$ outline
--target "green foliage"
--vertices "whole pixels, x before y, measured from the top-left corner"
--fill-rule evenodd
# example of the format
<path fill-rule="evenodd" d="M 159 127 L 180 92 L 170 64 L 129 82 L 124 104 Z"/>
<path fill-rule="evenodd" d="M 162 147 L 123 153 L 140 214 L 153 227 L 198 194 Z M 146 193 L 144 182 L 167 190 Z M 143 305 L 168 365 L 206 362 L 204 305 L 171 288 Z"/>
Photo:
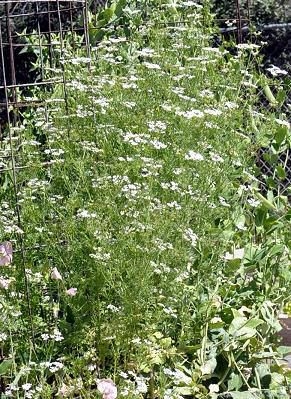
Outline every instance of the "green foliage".
<path fill-rule="evenodd" d="M 290 15 L 290 4 L 288 0 L 255 0 L 251 1 L 245 0 L 240 0 L 238 3 L 239 4 L 241 17 L 247 19 L 250 15 L 252 23 L 259 25 L 263 25 L 269 23 L 273 23 L 284 20 L 288 19 L 288 15 Z M 232 20 L 237 18 L 237 5 L 237 1 L 219 0 L 211 0 L 213 10 L 218 18 Z"/>
<path fill-rule="evenodd" d="M 91 21 L 96 32 L 107 31 L 103 41 L 93 36 L 92 60 L 88 60 L 80 48 L 74 55 L 70 36 L 64 38 L 65 55 L 60 69 L 57 60 L 53 70 L 60 82 L 65 74 L 67 98 L 64 102 L 64 85 L 58 84 L 51 90 L 33 93 L 43 101 L 44 106 L 24 110 L 20 133 L 13 140 L 3 139 L 1 150 L 4 167 L 1 189 L 1 236 L 16 248 L 12 264 L 2 268 L 0 282 L 0 318 L 2 357 L 0 372 L 7 395 L 27 396 L 27 390 L 36 398 L 66 397 L 95 398 L 99 379 L 111 376 L 118 388 L 119 397 L 182 398 L 288 398 L 291 376 L 282 359 L 288 349 L 280 347 L 277 336 L 280 329 L 279 313 L 290 308 L 290 212 L 287 199 L 276 185 L 276 178 L 283 181 L 287 172 L 284 163 L 278 162 L 281 153 L 290 147 L 290 129 L 282 110 L 283 94 L 272 80 L 257 75 L 251 64 L 258 51 L 252 46 L 238 46 L 236 57 L 223 48 L 212 48 L 209 44 L 214 30 L 208 8 L 190 3 L 147 1 L 145 21 L 139 2 L 126 3 L 120 1 L 112 4 Z M 266 176 L 265 192 L 260 191 L 259 174 L 252 157 L 262 144 L 271 149 L 264 157 L 274 168 L 274 176 Z M 6 161 L 11 142 L 17 158 L 17 198 L 22 225 L 18 225 L 13 187 L 13 175 Z M 260 89 L 272 104 L 272 108 L 256 110 Z"/>
<path fill-rule="evenodd" d="M 125 16 L 124 11 L 125 7 L 127 3 L 127 0 L 119 0 L 117 1 L 112 1 L 111 5 L 102 10 L 96 15 L 89 13 L 89 33 L 90 41 L 93 45 L 100 41 L 107 34 L 109 34 L 115 29 L 116 25 L 126 22 L 123 17 Z"/>

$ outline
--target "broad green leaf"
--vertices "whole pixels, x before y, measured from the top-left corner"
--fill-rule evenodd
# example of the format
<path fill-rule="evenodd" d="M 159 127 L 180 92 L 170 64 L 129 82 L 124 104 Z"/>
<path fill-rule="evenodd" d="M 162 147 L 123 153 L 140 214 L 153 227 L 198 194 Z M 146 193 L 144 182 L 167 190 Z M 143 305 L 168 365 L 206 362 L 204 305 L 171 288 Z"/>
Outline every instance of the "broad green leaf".
<path fill-rule="evenodd" d="M 244 215 L 243 214 L 239 216 L 238 216 L 236 220 L 235 221 L 235 226 L 240 229 L 243 229 L 245 225 L 246 219 Z"/>
<path fill-rule="evenodd" d="M 279 178 L 279 179 L 283 180 L 286 179 L 286 173 L 284 167 L 283 167 L 280 165 L 279 164 L 276 168 L 276 172 Z"/>
<path fill-rule="evenodd" d="M 237 391 L 243 386 L 243 382 L 241 376 L 237 374 L 232 373 L 228 381 L 228 388 L 230 391 L 233 390 Z"/>
<path fill-rule="evenodd" d="M 250 338 L 254 336 L 257 332 L 255 328 L 249 326 L 252 326 L 252 320 L 247 320 L 247 318 L 245 317 L 239 316 L 241 317 L 235 317 L 231 323 L 229 327 L 229 334 L 233 336 L 235 338 L 239 340 L 245 340 Z M 262 323 L 262 321 L 256 320 L 253 321 L 253 326 L 257 327 L 256 326 Z"/>
<path fill-rule="evenodd" d="M 264 323 L 264 321 L 260 319 L 254 318 L 250 318 L 252 319 L 249 319 L 245 325 L 245 327 L 254 328 L 255 328 L 260 325 Z"/>
<path fill-rule="evenodd" d="M 276 133 L 275 134 L 275 140 L 276 144 L 281 145 L 285 139 L 288 135 L 288 130 L 287 126 L 282 126 L 280 125 L 277 129 Z"/>
<path fill-rule="evenodd" d="M 268 256 L 271 257 L 278 255 L 282 255 L 284 251 L 284 245 L 282 244 L 279 244 L 272 246 L 268 253 Z"/>
<path fill-rule="evenodd" d="M 268 365 L 264 363 L 260 363 L 255 367 L 257 375 L 260 379 L 261 384 L 265 389 L 268 388 L 271 382 L 271 375 L 270 370 Z"/>
<path fill-rule="evenodd" d="M 235 332 L 237 333 L 233 334 L 234 338 L 238 339 L 239 340 L 246 340 L 256 335 L 257 331 L 253 328 L 243 327 L 239 330 Z"/>
<path fill-rule="evenodd" d="M 227 392 L 230 396 L 231 394 L 232 399 L 257 399 L 262 398 L 262 396 L 257 394 L 257 393 L 246 391 L 242 392 L 230 391 L 231 392 Z"/>
<path fill-rule="evenodd" d="M 278 161 L 278 155 L 275 153 L 267 152 L 263 154 L 263 159 L 267 162 L 271 164 L 276 164 Z"/>
<path fill-rule="evenodd" d="M 97 19 L 99 21 L 105 21 L 107 23 L 109 22 L 114 14 L 114 9 L 110 8 L 108 8 L 99 13 Z"/>
<path fill-rule="evenodd" d="M 279 384 L 284 384 L 285 382 L 285 380 L 286 376 L 284 374 L 276 372 L 272 372 L 271 375 L 272 379 L 272 383 Z"/>
<path fill-rule="evenodd" d="M 30 47 L 26 46 L 22 48 L 19 52 L 19 54 L 24 54 L 28 52 L 29 48 Z"/>
<path fill-rule="evenodd" d="M 12 367 L 13 363 L 13 360 L 11 359 L 4 359 L 0 364 L 0 376 L 2 376 L 7 375 L 10 371 Z"/>
<path fill-rule="evenodd" d="M 266 185 L 269 190 L 273 189 L 277 189 L 277 183 L 275 179 L 272 177 L 270 176 L 266 178 L 265 181 Z"/>
<path fill-rule="evenodd" d="M 277 351 L 280 355 L 285 356 L 283 355 L 291 354 L 291 346 L 280 346 L 277 349 Z"/>
<path fill-rule="evenodd" d="M 242 387 L 243 383 L 241 376 L 237 374 L 232 373 L 228 381 L 228 390 L 238 390 Z"/>
<path fill-rule="evenodd" d="M 120 0 L 116 3 L 115 14 L 118 18 L 122 15 L 123 11 L 123 10 L 125 7 L 127 3 L 127 0 Z"/>
<path fill-rule="evenodd" d="M 101 28 L 105 27 L 108 23 L 109 22 L 105 19 L 101 19 L 100 21 L 99 19 L 96 25 L 96 28 Z"/>
<path fill-rule="evenodd" d="M 143 362 L 140 366 L 140 370 L 146 373 L 149 373 L 152 369 L 152 368 L 148 363 L 144 363 L 143 365 Z"/>
<path fill-rule="evenodd" d="M 242 315 L 241 312 L 240 313 L 237 309 L 233 308 L 231 309 L 234 319 L 239 318 L 243 318 L 246 322 L 247 318 Z"/>
<path fill-rule="evenodd" d="M 286 91 L 282 89 L 279 89 L 279 90 L 276 97 L 277 102 L 281 105 L 283 104 L 287 96 Z"/>
<path fill-rule="evenodd" d="M 246 324 L 247 320 L 247 318 L 240 315 L 236 315 L 234 319 L 232 321 L 229 327 L 229 333 L 233 335 L 234 334 L 239 330 Z M 233 311 L 234 313 L 234 310 Z"/>
<path fill-rule="evenodd" d="M 257 227 L 263 226 L 264 222 L 266 218 L 267 214 L 268 211 L 264 208 L 262 207 L 258 207 L 255 214 L 255 223 Z"/>
<path fill-rule="evenodd" d="M 282 328 L 276 316 L 275 315 L 274 311 L 271 306 L 271 304 L 264 302 L 260 310 L 261 312 L 262 317 L 268 324 L 270 326 L 276 331 L 280 331 Z"/>
<path fill-rule="evenodd" d="M 209 324 L 209 328 L 210 330 L 214 330 L 221 329 L 224 325 L 225 323 L 222 321 L 219 321 L 215 322 L 210 322 Z"/>

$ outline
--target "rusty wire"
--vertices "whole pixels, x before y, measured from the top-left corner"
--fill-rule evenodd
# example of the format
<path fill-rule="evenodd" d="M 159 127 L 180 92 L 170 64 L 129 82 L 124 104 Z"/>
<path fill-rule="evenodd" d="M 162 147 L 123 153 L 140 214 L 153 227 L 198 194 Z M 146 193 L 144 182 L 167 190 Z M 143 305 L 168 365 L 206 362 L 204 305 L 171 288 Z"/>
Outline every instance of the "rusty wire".
<path fill-rule="evenodd" d="M 43 87 L 61 84 L 63 89 L 63 98 L 67 105 L 66 77 L 63 63 L 60 61 L 61 76 L 55 78 L 52 73 L 45 77 L 44 70 L 43 54 L 44 48 L 42 41 L 43 35 L 47 35 L 50 60 L 50 66 L 53 66 L 53 55 L 58 51 L 60 60 L 64 59 L 64 36 L 67 31 L 74 33 L 78 28 L 74 22 L 73 11 L 81 15 L 83 27 L 88 25 L 87 14 L 84 10 L 87 6 L 85 0 L 68 1 L 58 0 L 43 0 L 21 1 L 0 1 L 1 13 L 0 17 L 0 127 L 1 145 L 4 136 L 9 145 L 10 151 L 8 158 L 8 168 L 2 167 L 0 174 L 10 169 L 12 177 L 14 211 L 17 219 L 17 224 L 20 230 L 25 231 L 22 220 L 20 203 L 18 174 L 21 169 L 39 167 L 45 167 L 47 163 L 43 162 L 39 165 L 21 164 L 22 150 L 21 128 L 15 137 L 15 129 L 21 122 L 20 112 L 27 107 L 31 108 L 42 104 L 47 123 L 49 119 L 49 110 L 47 104 L 39 100 L 25 101 L 19 97 L 19 92 L 25 88 L 34 87 Z M 33 33 L 36 39 L 34 45 L 38 52 L 40 61 L 40 79 L 24 82 L 19 79 L 16 60 L 19 49 L 27 44 L 19 43 L 19 32 L 14 32 L 14 18 L 28 18 L 32 16 L 36 17 L 36 29 Z M 27 309 L 31 324 L 30 336 L 31 343 L 34 348 L 35 338 L 32 307 L 30 297 L 30 291 L 26 267 L 27 238 L 25 234 L 18 234 L 16 251 L 20 254 Z M 48 29 L 42 31 L 40 20 L 44 15 L 47 19 Z M 52 41 L 52 33 L 57 33 L 59 37 L 58 43 Z M 41 12 L 41 4 L 45 4 L 47 8 L 47 13 Z M 86 37 L 84 46 L 89 46 L 89 42 Z M 14 140 L 17 139 L 18 145 L 15 149 Z M 31 10 L 25 13 L 27 6 Z M 53 15 L 57 21 L 52 22 Z M 65 245 L 60 240 L 59 245 Z M 5 158 L 1 157 L 2 163 Z M 86 29 L 84 35 L 88 34 Z M 38 248 L 43 247 L 39 244 Z"/>

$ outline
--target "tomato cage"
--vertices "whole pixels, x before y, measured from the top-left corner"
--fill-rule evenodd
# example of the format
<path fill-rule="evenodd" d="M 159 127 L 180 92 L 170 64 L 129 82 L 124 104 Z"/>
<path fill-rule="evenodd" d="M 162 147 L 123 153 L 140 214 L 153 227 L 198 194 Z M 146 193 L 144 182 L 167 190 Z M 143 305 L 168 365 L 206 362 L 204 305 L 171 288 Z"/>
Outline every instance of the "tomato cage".
<path fill-rule="evenodd" d="M 24 245 L 25 236 L 23 225 L 20 193 L 29 180 L 33 182 L 43 173 L 47 173 L 51 161 L 44 150 L 42 159 L 36 154 L 40 147 L 45 148 L 49 153 L 50 143 L 53 139 L 54 131 L 51 121 L 55 110 L 63 103 L 65 111 L 68 100 L 67 86 L 70 82 L 66 74 L 67 65 L 80 55 L 88 64 L 90 59 L 90 50 L 87 27 L 88 23 L 88 1 L 84 0 L 66 1 L 60 0 L 18 1 L 0 1 L 0 151 L 1 211 L 3 219 L 6 211 L 10 209 L 11 220 L 10 227 L 3 222 L 0 228 L 0 234 L 3 240 L 7 239 L 14 241 L 13 250 L 21 253 L 24 265 L 24 253 L 31 244 Z M 57 98 L 48 98 L 54 90 L 58 93 Z M 99 7 L 101 3 L 97 1 L 94 7 Z"/>
<path fill-rule="evenodd" d="M 84 0 L 70 1 L 55 0 L 43 1 L 13 1 L 0 1 L 0 113 L 0 135 L 7 123 L 15 123 L 24 107 L 39 106 L 39 99 L 30 97 L 36 87 L 45 89 L 61 81 L 65 85 L 62 63 L 64 56 L 64 41 L 70 39 L 72 47 L 83 46 L 88 47 L 87 22 L 88 2 Z"/>

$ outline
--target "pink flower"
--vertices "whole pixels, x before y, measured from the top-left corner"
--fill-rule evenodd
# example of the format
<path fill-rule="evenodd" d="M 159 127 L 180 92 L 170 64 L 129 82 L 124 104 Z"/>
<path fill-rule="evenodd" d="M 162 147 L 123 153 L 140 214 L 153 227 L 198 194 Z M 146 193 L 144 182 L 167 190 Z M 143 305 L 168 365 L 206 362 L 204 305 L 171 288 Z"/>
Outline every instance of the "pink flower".
<path fill-rule="evenodd" d="M 7 279 L 1 276 L 0 277 L 0 288 L 7 290 L 12 281 L 12 279 Z"/>
<path fill-rule="evenodd" d="M 51 279 L 56 280 L 62 280 L 62 276 L 61 275 L 56 267 L 54 267 L 51 272 Z"/>
<path fill-rule="evenodd" d="M 67 295 L 72 297 L 76 295 L 77 293 L 77 288 L 73 287 L 69 288 L 71 289 L 66 290 L 66 293 Z"/>
<path fill-rule="evenodd" d="M 113 381 L 110 379 L 100 379 L 102 380 L 97 380 L 97 389 L 102 395 L 102 399 L 116 399 L 117 397 L 117 388 Z"/>
<path fill-rule="evenodd" d="M 7 266 L 11 264 L 12 260 L 12 246 L 11 242 L 7 241 L 0 244 L 0 266 Z"/>
<path fill-rule="evenodd" d="M 61 387 L 59 389 L 57 395 L 60 397 L 65 398 L 71 395 L 73 390 L 72 387 L 70 387 L 63 383 Z"/>

